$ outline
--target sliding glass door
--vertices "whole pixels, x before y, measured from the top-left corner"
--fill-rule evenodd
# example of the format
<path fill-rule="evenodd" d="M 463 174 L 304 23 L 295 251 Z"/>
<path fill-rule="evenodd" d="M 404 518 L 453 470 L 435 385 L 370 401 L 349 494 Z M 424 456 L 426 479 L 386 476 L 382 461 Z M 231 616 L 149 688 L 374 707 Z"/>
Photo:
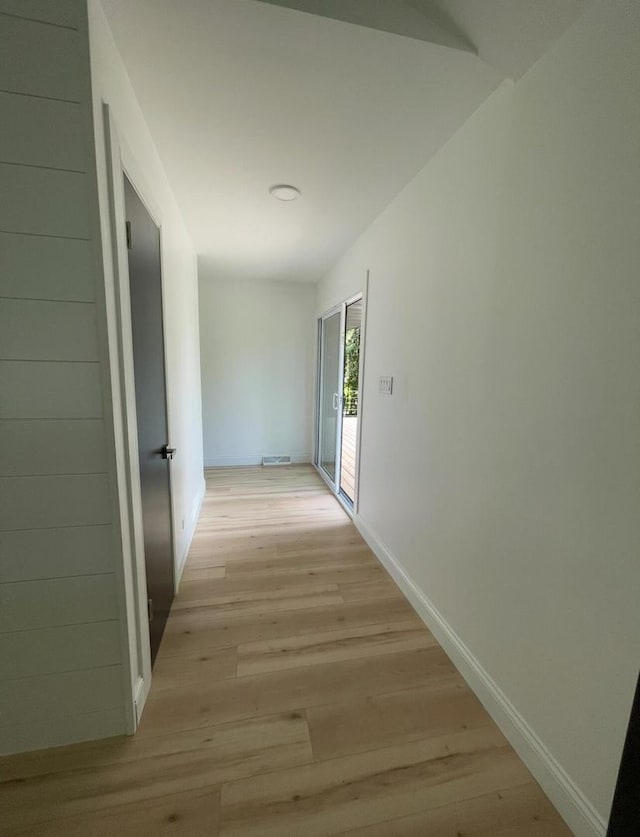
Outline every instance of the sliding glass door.
<path fill-rule="evenodd" d="M 350 505 L 354 505 L 356 491 L 358 422 L 360 396 L 360 351 L 363 302 L 361 297 L 345 305 L 344 328 L 342 339 L 343 352 L 342 409 L 340 449 L 340 470 L 339 491 Z"/>
<path fill-rule="evenodd" d="M 361 294 L 325 314 L 319 322 L 318 410 L 316 463 L 321 473 L 335 492 L 351 509 L 356 502 L 358 462 L 358 425 L 360 409 L 361 340 L 363 302 Z"/>
<path fill-rule="evenodd" d="M 318 464 L 330 482 L 335 483 L 338 470 L 338 447 L 337 443 L 341 413 L 340 383 L 341 375 L 341 310 L 324 316 L 320 322 L 320 350 Z"/>

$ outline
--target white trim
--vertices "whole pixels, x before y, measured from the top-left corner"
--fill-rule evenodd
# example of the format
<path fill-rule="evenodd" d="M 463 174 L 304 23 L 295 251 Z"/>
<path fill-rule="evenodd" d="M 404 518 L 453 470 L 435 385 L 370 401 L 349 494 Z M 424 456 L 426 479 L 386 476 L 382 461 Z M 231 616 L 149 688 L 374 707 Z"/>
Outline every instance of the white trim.
<path fill-rule="evenodd" d="M 88 114 L 91 127 L 93 154 L 89 154 L 87 176 L 95 181 L 96 199 L 91 208 L 92 240 L 98 244 L 92 250 L 96 276 L 95 293 L 104 426 L 110 450 L 108 469 L 112 516 L 113 544 L 120 636 L 122 683 L 122 705 L 110 710 L 76 716 L 69 719 L 69 727 L 61 721 L 48 746 L 71 743 L 76 740 L 91 740 L 122 733 L 133 734 L 137 727 L 136 710 L 133 692 L 133 685 L 139 657 L 136 638 L 131 636 L 130 627 L 135 608 L 135 595 L 131 555 L 131 533 L 127 511 L 129 494 L 124 473 L 124 457 L 122 451 L 124 428 L 122 417 L 116 407 L 121 381 L 117 347 L 119 326 L 113 272 L 110 268 L 108 237 L 104 235 L 100 187 L 100 176 L 104 174 L 103 164 L 110 166 L 109 152 L 111 137 L 106 123 L 101 125 L 100 118 L 108 119 L 108 111 L 102 110 L 96 123 L 96 113 L 93 108 L 94 94 L 92 84 L 88 83 Z M 83 22 L 86 38 L 82 41 L 86 59 L 93 71 L 90 25 L 86 8 Z M 101 161 L 99 137 L 105 144 L 105 159 Z M 90 723 L 83 731 L 83 718 Z M 119 715 L 118 729 L 113 725 Z M 39 746 L 45 746 L 40 739 Z"/>
<path fill-rule="evenodd" d="M 258 455 L 252 455 L 236 457 L 220 457 L 207 459 L 204 464 L 205 469 L 210 468 L 241 467 L 262 466 L 263 454 Z M 291 454 L 291 464 L 311 464 L 313 460 L 311 453 L 302 453 L 300 454 Z"/>
<path fill-rule="evenodd" d="M 358 294 L 362 300 L 362 318 L 361 325 L 358 388 L 358 418 L 356 432 L 355 484 L 355 496 L 353 500 L 353 514 L 357 516 L 359 509 L 359 494 L 361 463 L 362 437 L 362 428 L 364 412 L 365 369 L 367 322 L 367 314 L 369 291 L 370 272 L 367 268 L 364 293 Z"/>
<path fill-rule="evenodd" d="M 344 363 L 344 341 L 345 303 L 341 302 L 328 310 L 318 317 L 318 330 L 319 338 L 317 360 L 316 421 L 316 448 L 313 463 L 319 471 L 336 496 L 339 492 L 339 480 L 341 468 L 342 410 Z M 334 478 L 331 482 L 329 474 L 325 472 L 320 464 L 321 452 L 320 426 L 322 417 L 321 408 L 322 390 L 324 382 L 322 376 L 323 350 L 323 342 L 325 322 L 336 315 L 339 316 L 338 386 L 338 406 L 337 411 L 334 468 Z"/>
<path fill-rule="evenodd" d="M 185 538 L 183 552 L 179 559 L 175 574 L 175 591 L 177 594 L 191 544 L 197 525 L 202 505 L 206 492 L 206 480 L 203 478 L 200 489 L 194 501 L 187 531 Z"/>
<path fill-rule="evenodd" d="M 339 496 L 342 470 L 342 451 L 344 408 L 344 361 L 345 345 L 346 323 L 346 303 L 342 303 L 340 313 L 340 336 L 338 360 L 338 368 L 339 372 L 338 381 L 338 405 L 336 427 L 335 483 L 335 491 L 337 496 Z"/>
<path fill-rule="evenodd" d="M 365 339 L 366 331 L 366 296 L 368 292 L 369 272 L 367 269 L 365 281 L 365 290 L 357 293 L 343 302 L 343 325 L 341 339 L 342 352 L 341 365 L 341 392 L 344 388 L 344 353 L 346 338 L 346 322 L 347 310 L 350 305 L 358 301 L 362 301 L 362 311 L 359 359 L 358 388 L 358 410 L 356 432 L 356 444 L 354 468 L 354 497 L 350 498 L 352 502 L 351 508 L 341 496 L 341 458 L 340 462 L 340 470 L 337 476 L 336 496 L 341 500 L 343 506 L 349 509 L 351 517 L 358 512 L 359 500 L 360 457 L 362 426 L 364 379 Z M 342 449 L 343 413 L 341 419 L 339 441 L 338 445 L 341 453 Z"/>
<path fill-rule="evenodd" d="M 397 559 L 378 537 L 372 527 L 356 514 L 353 522 L 369 546 L 396 582 L 419 616 L 433 633 L 467 682 L 577 837 L 605 837 L 606 823 L 494 680 L 434 605 L 401 565 Z"/>
<path fill-rule="evenodd" d="M 125 237 L 124 168 L 122 156 L 123 145 L 108 104 L 103 103 L 103 112 L 109 198 L 110 244 L 113 271 L 105 271 L 105 290 L 115 321 L 115 344 L 111 348 L 111 363 L 113 386 L 113 405 L 114 419 L 121 432 L 116 439 L 116 454 L 118 462 L 118 491 L 121 514 L 124 578 L 121 594 L 128 651 L 129 677 L 129 692 L 127 696 L 127 732 L 134 734 L 151 684 L 151 669 L 140 479 L 138 460 L 138 447 L 133 370 L 133 354 L 128 273 L 127 247 Z M 138 687 L 141 679 L 144 687 Z"/>

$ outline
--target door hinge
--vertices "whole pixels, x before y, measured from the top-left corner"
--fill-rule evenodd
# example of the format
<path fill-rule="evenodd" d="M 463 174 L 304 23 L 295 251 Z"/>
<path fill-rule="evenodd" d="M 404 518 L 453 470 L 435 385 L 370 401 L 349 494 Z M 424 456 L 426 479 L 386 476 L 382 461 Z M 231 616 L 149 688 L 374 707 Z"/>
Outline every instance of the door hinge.
<path fill-rule="evenodd" d="M 131 222 L 127 220 L 125 225 L 126 231 L 126 241 L 128 250 L 132 250 L 132 239 Z"/>
<path fill-rule="evenodd" d="M 153 621 L 153 615 L 154 617 L 153 608 L 153 602 L 152 598 L 148 598 L 148 621 L 151 622 Z"/>

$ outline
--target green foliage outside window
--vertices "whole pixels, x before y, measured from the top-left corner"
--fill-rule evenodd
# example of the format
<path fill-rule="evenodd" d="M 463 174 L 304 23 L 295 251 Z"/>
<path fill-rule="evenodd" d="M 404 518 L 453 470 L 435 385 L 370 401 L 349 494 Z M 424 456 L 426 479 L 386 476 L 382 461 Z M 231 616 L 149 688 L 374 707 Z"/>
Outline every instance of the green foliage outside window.
<path fill-rule="evenodd" d="M 344 414 L 350 416 L 357 416 L 358 412 L 359 365 L 360 345 L 360 328 L 354 328 L 347 331 L 345 340 L 344 377 Z"/>

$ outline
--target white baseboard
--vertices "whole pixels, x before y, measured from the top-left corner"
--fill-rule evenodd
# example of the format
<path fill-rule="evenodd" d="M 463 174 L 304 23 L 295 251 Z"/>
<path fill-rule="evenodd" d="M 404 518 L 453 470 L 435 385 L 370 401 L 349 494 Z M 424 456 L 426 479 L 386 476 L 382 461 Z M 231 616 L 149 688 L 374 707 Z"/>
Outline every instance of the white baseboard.
<path fill-rule="evenodd" d="M 195 532 L 206 490 L 206 482 L 203 477 L 199 491 L 193 502 L 192 511 L 189 520 L 181 556 L 180 555 L 176 570 L 175 587 L 177 592 L 179 587 L 188 554 Z"/>
<path fill-rule="evenodd" d="M 413 580 L 361 516 L 355 515 L 354 523 L 369 546 L 394 579 L 418 614 L 435 636 L 465 679 L 566 822 L 577 837 L 605 837 L 606 823 L 523 717 L 418 585 Z"/>
<path fill-rule="evenodd" d="M 240 467 L 257 466 L 262 465 L 262 455 L 251 455 L 240 457 L 219 457 L 205 460 L 205 468 L 236 467 Z M 293 454 L 291 457 L 292 464 L 309 464 L 312 460 L 311 454 L 302 453 L 304 454 Z"/>

